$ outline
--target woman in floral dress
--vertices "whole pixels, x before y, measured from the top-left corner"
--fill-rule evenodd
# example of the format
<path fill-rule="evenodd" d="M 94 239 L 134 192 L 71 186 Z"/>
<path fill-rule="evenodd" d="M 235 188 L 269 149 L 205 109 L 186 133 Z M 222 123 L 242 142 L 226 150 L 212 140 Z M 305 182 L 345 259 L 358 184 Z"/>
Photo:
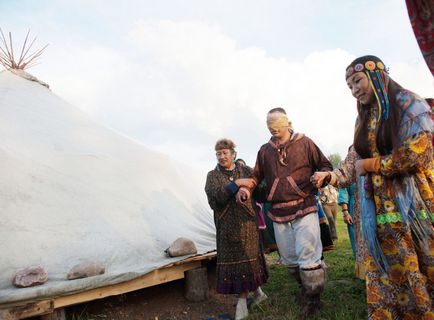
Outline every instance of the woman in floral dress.
<path fill-rule="evenodd" d="M 433 303 L 434 299 L 434 196 L 433 129 L 433 122 L 431 118 L 431 111 L 425 100 L 403 88 L 390 78 L 382 61 L 374 56 L 363 56 L 353 61 L 346 69 L 346 81 L 353 95 L 357 100 L 358 117 L 356 122 L 352 165 L 345 173 L 342 168 L 326 174 L 316 173 L 312 178 L 319 187 L 327 181 L 340 187 L 353 182 L 357 182 L 358 196 L 362 233 L 357 245 L 363 246 L 363 259 L 366 275 L 368 314 L 368 319 L 425 319 L 434 319 Z"/>

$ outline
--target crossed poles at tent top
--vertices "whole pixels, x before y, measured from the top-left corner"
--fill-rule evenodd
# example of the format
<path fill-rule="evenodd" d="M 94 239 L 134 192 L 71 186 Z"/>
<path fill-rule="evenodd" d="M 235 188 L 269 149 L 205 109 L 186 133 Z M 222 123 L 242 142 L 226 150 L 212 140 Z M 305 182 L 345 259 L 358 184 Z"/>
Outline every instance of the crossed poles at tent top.
<path fill-rule="evenodd" d="M 37 60 L 42 54 L 48 45 L 49 44 L 45 45 L 42 49 L 37 50 L 30 54 L 29 52 L 33 45 L 36 39 L 36 36 L 28 45 L 28 39 L 30 31 L 28 31 L 21 49 L 21 52 L 17 61 L 14 54 L 11 31 L 9 34 L 8 40 L 4 34 L 2 29 L 0 27 L 0 63 L 7 69 L 18 69 L 22 70 L 30 68 L 38 64 Z"/>

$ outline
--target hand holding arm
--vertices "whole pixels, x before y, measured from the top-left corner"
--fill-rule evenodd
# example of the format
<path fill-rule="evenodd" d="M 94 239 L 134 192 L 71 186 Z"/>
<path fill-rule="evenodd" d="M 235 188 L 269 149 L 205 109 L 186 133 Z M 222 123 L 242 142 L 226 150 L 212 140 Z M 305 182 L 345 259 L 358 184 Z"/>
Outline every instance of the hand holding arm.
<path fill-rule="evenodd" d="M 247 188 L 243 187 L 241 187 L 237 193 L 236 196 L 236 201 L 241 203 L 246 201 L 250 198 L 251 194 L 249 190 Z"/>
<path fill-rule="evenodd" d="M 242 179 L 237 179 L 235 182 L 239 188 L 244 187 L 249 189 L 253 189 L 256 185 L 256 181 L 254 179 L 250 178 L 240 178 Z"/>
<path fill-rule="evenodd" d="M 314 185 L 316 187 L 319 189 L 330 180 L 330 172 L 326 171 L 316 171 L 312 176 L 310 180 Z"/>

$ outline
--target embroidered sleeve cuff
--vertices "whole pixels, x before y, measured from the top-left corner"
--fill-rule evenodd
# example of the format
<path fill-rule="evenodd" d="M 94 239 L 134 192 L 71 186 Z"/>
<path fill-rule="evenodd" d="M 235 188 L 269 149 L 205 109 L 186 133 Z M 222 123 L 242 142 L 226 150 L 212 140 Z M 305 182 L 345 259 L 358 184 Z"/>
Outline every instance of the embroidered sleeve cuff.
<path fill-rule="evenodd" d="M 374 158 L 368 158 L 363 160 L 363 166 L 366 172 L 371 172 L 376 173 L 380 171 L 380 157 L 376 157 Z"/>
<path fill-rule="evenodd" d="M 233 195 L 238 192 L 239 188 L 235 182 L 231 182 L 227 185 L 226 184 L 225 190 L 229 193 L 227 194 Z"/>

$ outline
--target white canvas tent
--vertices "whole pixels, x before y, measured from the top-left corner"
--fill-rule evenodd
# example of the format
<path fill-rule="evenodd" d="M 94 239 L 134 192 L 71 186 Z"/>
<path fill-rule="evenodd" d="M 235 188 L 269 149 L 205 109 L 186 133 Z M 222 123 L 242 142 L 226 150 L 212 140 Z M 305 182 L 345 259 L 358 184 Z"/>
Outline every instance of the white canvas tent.
<path fill-rule="evenodd" d="M 200 254 L 215 250 L 215 232 L 213 220 L 203 189 L 205 177 L 198 176 L 196 172 L 117 133 L 92 121 L 87 115 L 65 102 L 39 83 L 26 80 L 8 71 L 2 71 L 0 75 L 0 281 L 0 308 L 26 301 L 36 301 L 78 292 L 131 280 L 158 268 L 183 258 L 166 258 L 163 251 L 178 237 L 187 237 L 194 241 Z M 44 266 L 49 275 L 49 281 L 42 285 L 28 288 L 14 288 L 10 280 L 17 269 L 37 264 Z M 66 273 L 77 263 L 99 260 L 107 267 L 104 275 L 70 281 L 66 280 Z"/>

